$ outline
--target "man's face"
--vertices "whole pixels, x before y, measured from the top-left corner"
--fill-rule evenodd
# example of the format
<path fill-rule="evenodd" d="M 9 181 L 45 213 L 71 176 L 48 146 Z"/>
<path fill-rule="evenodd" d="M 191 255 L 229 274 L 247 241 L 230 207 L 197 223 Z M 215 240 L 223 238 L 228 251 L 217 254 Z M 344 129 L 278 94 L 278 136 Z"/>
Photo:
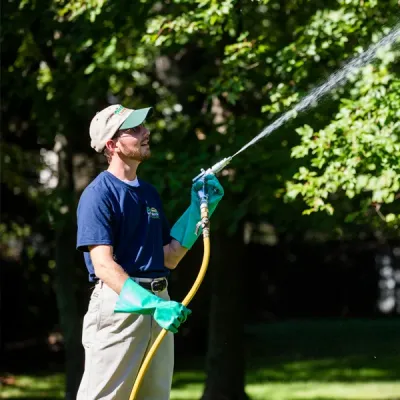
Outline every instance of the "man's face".
<path fill-rule="evenodd" d="M 148 129 L 142 124 L 136 127 L 119 131 L 118 137 L 116 139 L 116 150 L 118 149 L 119 154 L 122 158 L 126 158 L 137 161 L 141 162 L 146 160 L 150 158 L 151 154 L 150 147 L 150 133 Z"/>

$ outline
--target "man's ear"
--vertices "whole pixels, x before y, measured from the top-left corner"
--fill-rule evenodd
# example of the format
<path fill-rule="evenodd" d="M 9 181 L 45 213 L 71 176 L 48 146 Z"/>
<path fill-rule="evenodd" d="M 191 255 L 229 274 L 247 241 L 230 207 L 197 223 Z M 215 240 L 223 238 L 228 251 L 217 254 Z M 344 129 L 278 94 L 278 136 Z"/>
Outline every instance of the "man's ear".
<path fill-rule="evenodd" d="M 117 147 L 116 141 L 115 141 L 111 139 L 107 141 L 105 145 L 108 150 L 108 151 L 112 152 L 110 151 L 115 151 L 115 150 Z"/>

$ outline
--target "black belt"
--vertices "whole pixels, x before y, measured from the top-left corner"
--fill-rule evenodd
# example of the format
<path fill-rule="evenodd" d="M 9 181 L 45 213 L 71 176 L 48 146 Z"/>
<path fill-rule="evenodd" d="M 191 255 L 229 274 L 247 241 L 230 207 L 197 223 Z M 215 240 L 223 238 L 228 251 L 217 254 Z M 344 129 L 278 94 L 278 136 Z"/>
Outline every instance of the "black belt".
<path fill-rule="evenodd" d="M 165 278 L 156 278 L 150 282 L 136 281 L 134 281 L 144 288 L 151 291 L 155 293 L 160 292 L 161 292 L 167 288 L 168 284 L 167 278 L 163 277 Z"/>

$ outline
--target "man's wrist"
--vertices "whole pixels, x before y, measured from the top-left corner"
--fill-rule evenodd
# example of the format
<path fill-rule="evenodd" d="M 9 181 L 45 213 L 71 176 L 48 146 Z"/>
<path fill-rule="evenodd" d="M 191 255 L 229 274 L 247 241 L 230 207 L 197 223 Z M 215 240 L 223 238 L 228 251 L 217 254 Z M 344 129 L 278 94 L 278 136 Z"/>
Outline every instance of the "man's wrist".
<path fill-rule="evenodd" d="M 175 239 L 172 239 L 170 243 L 168 245 L 164 246 L 164 264 L 167 268 L 172 269 L 176 268 L 176 267 L 187 252 L 189 250 L 180 244 L 182 243 Z"/>

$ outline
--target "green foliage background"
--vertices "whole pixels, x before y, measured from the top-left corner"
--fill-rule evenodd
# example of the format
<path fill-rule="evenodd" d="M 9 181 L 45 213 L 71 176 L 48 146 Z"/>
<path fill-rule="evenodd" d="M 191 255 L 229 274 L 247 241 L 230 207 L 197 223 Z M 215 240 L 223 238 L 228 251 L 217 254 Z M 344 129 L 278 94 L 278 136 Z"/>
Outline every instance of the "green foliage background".
<path fill-rule="evenodd" d="M 27 1 L 10 1 L 3 8 L 9 19 L 3 21 L 3 49 L 6 61 L 2 67 L 2 92 L 7 94 L 3 102 L 3 180 L 10 190 L 41 205 L 53 224 L 63 218 L 62 210 L 72 193 L 45 189 L 34 180 L 43 160 L 39 149 L 53 149 L 56 137 L 63 139 L 72 155 L 82 154 L 89 159 L 95 157 L 89 147 L 88 124 L 94 113 L 111 102 L 120 102 L 129 107 L 154 105 L 156 113 L 151 122 L 154 158 L 140 172 L 158 187 L 165 200 L 167 211 L 173 221 L 186 206 L 191 178 L 202 168 L 234 153 L 280 115 L 298 103 L 305 94 L 322 82 L 352 57 L 386 34 L 397 20 L 398 6 L 396 1 L 291 1 L 177 0 L 164 3 L 153 1 Z M 227 193 L 223 206 L 216 217 L 216 226 L 231 231 L 242 218 L 271 220 L 282 232 L 295 220 L 300 232 L 316 224 L 320 229 L 343 234 L 352 228 L 343 221 L 372 226 L 397 231 L 399 222 L 399 106 L 398 51 L 393 47 L 381 51 L 378 58 L 354 75 L 349 84 L 335 90 L 313 108 L 240 155 L 223 174 L 221 179 Z M 322 210 L 333 216 L 302 217 Z"/>

